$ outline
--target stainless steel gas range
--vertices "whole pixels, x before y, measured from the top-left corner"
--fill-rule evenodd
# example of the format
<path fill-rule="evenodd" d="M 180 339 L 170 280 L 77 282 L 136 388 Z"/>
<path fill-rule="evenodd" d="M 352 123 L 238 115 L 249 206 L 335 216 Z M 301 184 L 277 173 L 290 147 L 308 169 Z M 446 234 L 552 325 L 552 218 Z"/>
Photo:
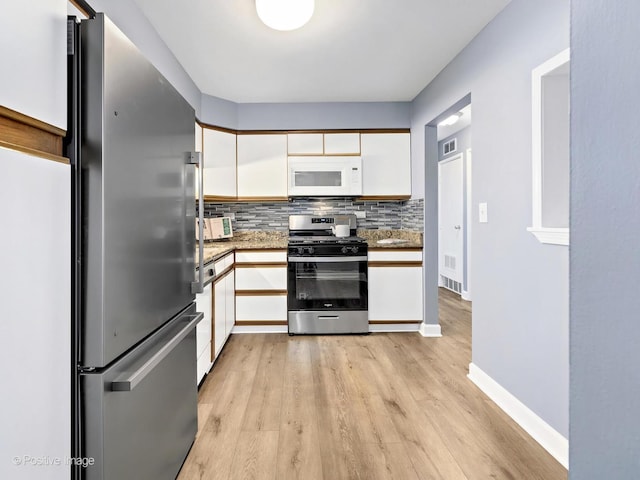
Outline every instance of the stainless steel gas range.
<path fill-rule="evenodd" d="M 288 265 L 288 334 L 333 334 L 368 333 L 368 289 L 367 282 L 368 272 L 367 261 L 368 247 L 365 240 L 356 236 L 356 215 L 319 216 L 299 215 L 289 216 Z"/>

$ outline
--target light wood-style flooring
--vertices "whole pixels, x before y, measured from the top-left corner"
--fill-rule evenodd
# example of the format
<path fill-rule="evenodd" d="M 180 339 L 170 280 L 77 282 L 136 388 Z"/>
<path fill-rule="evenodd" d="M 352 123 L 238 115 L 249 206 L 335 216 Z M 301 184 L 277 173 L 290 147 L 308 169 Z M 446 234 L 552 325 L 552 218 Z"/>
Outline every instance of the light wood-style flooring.
<path fill-rule="evenodd" d="M 440 318 L 444 337 L 424 338 L 417 333 L 378 333 L 365 336 L 289 336 L 285 334 L 232 335 L 199 393 L 199 433 L 178 479 L 300 479 L 307 480 L 388 479 L 409 480 L 416 479 L 473 480 L 479 479 L 546 480 L 567 479 L 567 471 L 547 453 L 491 401 L 466 377 L 471 356 L 471 324 L 469 304 L 452 293 L 440 289 Z"/>

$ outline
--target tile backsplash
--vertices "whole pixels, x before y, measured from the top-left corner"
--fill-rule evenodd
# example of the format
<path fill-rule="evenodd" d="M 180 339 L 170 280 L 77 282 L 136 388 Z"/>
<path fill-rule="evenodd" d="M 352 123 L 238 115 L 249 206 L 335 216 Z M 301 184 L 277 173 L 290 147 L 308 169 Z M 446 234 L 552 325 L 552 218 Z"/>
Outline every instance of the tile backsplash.
<path fill-rule="evenodd" d="M 343 199 L 293 199 L 288 202 L 258 203 L 215 203 L 209 202 L 205 203 L 205 216 L 210 217 L 228 216 L 231 212 L 236 217 L 232 222 L 233 228 L 238 231 L 249 230 L 278 230 L 285 231 L 288 227 L 288 215 L 303 214 L 323 215 L 365 212 L 366 218 L 358 218 L 358 228 L 375 229 L 398 229 L 418 231 L 423 231 L 424 219 L 423 213 L 424 199 L 419 199 L 404 201 L 360 201 L 356 199 L 345 198 Z"/>

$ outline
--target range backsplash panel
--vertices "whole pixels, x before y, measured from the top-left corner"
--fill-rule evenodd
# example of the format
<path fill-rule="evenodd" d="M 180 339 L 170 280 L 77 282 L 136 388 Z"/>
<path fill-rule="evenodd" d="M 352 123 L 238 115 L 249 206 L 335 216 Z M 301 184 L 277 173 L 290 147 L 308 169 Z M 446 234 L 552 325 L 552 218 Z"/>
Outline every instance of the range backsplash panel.
<path fill-rule="evenodd" d="M 358 228 L 377 229 L 398 229 L 422 231 L 424 223 L 424 199 L 419 199 L 404 201 L 360 201 L 347 198 L 342 199 L 293 199 L 289 202 L 255 203 L 238 202 L 234 203 L 221 203 L 205 202 L 205 217 L 236 216 L 232 221 L 234 230 L 277 230 L 286 231 L 288 227 L 288 215 L 303 214 L 323 215 L 365 212 L 366 218 L 358 218 Z"/>

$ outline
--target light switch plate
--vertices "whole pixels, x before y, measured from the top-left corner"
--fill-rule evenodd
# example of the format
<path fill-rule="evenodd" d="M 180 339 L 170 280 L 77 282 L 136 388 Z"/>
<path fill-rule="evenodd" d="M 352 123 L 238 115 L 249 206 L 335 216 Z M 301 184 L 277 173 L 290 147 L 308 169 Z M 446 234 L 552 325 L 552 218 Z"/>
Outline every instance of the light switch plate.
<path fill-rule="evenodd" d="M 479 203 L 479 223 L 488 223 L 488 216 L 487 203 Z"/>

